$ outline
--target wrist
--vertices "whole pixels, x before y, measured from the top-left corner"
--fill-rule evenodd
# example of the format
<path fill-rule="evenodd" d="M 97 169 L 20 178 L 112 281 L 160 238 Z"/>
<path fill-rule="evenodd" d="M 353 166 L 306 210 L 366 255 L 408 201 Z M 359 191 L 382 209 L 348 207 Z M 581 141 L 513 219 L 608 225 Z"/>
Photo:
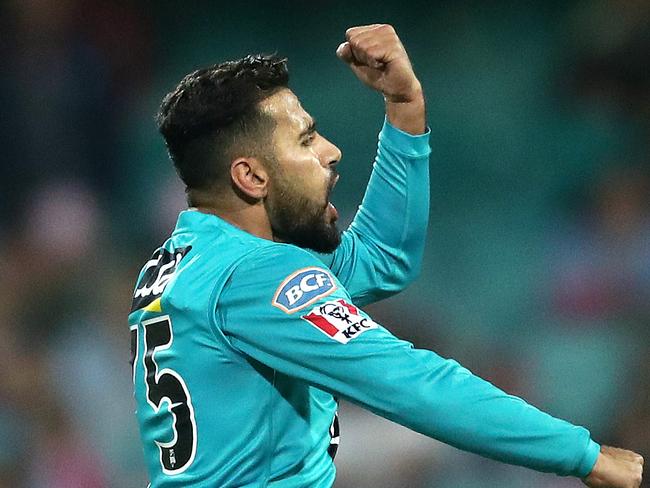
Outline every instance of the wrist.
<path fill-rule="evenodd" d="M 395 99 L 390 100 L 386 96 L 385 105 L 385 109 L 387 118 L 391 125 L 405 132 L 415 135 L 423 134 L 426 130 L 425 100 L 421 88 L 417 92 L 411 93 L 408 98 L 404 97 L 403 101 L 395 101 Z"/>
<path fill-rule="evenodd" d="M 390 94 L 383 93 L 384 99 L 387 104 L 391 103 L 402 104 L 411 104 L 424 103 L 424 96 L 422 87 L 418 80 L 415 80 L 410 87 L 402 92 Z"/>

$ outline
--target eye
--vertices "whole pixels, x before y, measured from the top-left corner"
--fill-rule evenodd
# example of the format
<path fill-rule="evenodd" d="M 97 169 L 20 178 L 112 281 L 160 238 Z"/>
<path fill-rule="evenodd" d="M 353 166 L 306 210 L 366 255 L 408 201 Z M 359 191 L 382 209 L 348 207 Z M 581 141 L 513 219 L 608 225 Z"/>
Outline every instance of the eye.
<path fill-rule="evenodd" d="M 302 139 L 301 146 L 310 146 L 313 142 L 315 138 L 315 134 L 311 134 Z"/>

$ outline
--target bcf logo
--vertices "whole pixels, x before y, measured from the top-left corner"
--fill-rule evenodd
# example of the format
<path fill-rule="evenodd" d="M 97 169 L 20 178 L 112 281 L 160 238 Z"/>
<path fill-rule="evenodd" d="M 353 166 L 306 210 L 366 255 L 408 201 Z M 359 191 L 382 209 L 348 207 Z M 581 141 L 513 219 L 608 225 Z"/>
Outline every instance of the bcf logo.
<path fill-rule="evenodd" d="M 273 300 L 273 305 L 288 313 L 292 313 L 305 307 L 322 297 L 330 294 L 336 289 L 336 285 L 330 274 L 326 271 L 320 268 L 313 267 L 300 270 L 292 274 L 284 280 L 277 290 Z"/>

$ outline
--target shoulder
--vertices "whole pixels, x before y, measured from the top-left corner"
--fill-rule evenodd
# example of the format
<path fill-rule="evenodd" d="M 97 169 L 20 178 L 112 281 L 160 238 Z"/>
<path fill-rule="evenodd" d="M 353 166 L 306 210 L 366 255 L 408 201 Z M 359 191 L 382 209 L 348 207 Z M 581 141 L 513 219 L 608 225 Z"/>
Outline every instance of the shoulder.
<path fill-rule="evenodd" d="M 244 256 L 233 270 L 228 284 L 229 292 L 241 296 L 247 296 L 249 300 L 261 294 L 266 303 L 270 302 L 276 308 L 290 314 L 306 307 L 321 298 L 343 288 L 329 268 L 313 254 L 296 246 L 278 243 L 271 243 L 252 250 Z"/>
<path fill-rule="evenodd" d="M 263 268 L 270 272 L 276 273 L 280 273 L 293 270 L 298 266 L 315 266 L 327 269 L 323 262 L 311 253 L 306 250 L 290 244 L 278 243 L 269 241 L 269 244 L 259 245 L 247 252 L 238 263 L 237 268 L 240 271 L 250 269 L 259 269 Z"/>

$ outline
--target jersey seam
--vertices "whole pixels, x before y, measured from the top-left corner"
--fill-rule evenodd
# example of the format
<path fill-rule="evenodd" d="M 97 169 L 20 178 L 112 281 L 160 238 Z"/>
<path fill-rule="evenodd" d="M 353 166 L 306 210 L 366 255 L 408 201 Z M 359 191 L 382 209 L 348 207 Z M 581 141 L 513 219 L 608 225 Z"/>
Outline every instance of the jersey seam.
<path fill-rule="evenodd" d="M 228 338 L 225 329 L 219 327 L 219 323 L 216 312 L 220 296 L 218 298 L 218 284 L 215 284 L 209 298 L 207 313 L 211 331 L 215 339 L 220 342 L 219 331 L 229 348 L 229 354 L 239 360 L 247 355 L 233 344 Z M 228 271 L 228 276 L 225 280 L 221 292 L 227 287 L 232 276 L 241 264 L 248 258 L 264 249 L 275 246 L 269 245 L 266 246 L 261 244 L 245 253 L 231 265 Z M 272 459 L 270 452 L 272 447 L 272 440 L 274 435 L 273 408 L 268 408 L 271 412 L 269 416 L 269 434 L 267 437 L 267 451 L 269 454 L 266 460 L 266 474 L 264 483 L 264 487 L 268 486 L 268 481 L 270 478 Z M 267 403 L 270 404 L 272 400 L 272 387 L 268 387 L 267 392 L 268 396 Z M 275 385 L 276 371 L 277 370 L 273 369 L 273 385 Z"/>
<path fill-rule="evenodd" d="M 243 356 L 249 357 L 246 353 L 237 348 L 227 337 L 225 328 L 220 329 L 218 328 L 216 309 L 218 304 L 217 293 L 217 287 L 216 283 L 209 297 L 208 318 L 212 332 L 216 340 L 218 340 L 217 331 L 219 329 L 229 346 L 231 355 L 235 356 L 239 359 Z M 222 293 L 226 287 L 227 283 L 238 268 L 246 259 L 250 258 L 256 253 L 260 253 L 267 249 L 274 248 L 281 248 L 287 244 L 271 242 L 267 245 L 259 245 L 247 252 L 234 262 L 229 271 L 226 283 L 221 289 Z M 268 486 L 268 482 L 271 478 L 271 472 L 273 457 L 271 452 L 273 447 L 272 442 L 275 434 L 273 408 L 269 408 L 270 412 L 269 417 L 269 434 L 267 438 L 268 447 L 267 452 L 269 453 L 266 462 L 266 474 L 264 486 Z M 275 386 L 277 370 L 273 368 L 273 383 L 267 388 L 268 396 L 267 402 L 270 406 L 272 402 L 272 393 Z M 298 250 L 318 261 L 314 256 L 300 248 L 295 248 Z"/>
<path fill-rule="evenodd" d="M 209 297 L 207 311 L 206 311 L 208 322 L 210 325 L 210 329 L 217 342 L 220 338 L 217 330 L 221 331 L 221 334 L 225 339 L 231 349 L 231 353 L 237 353 L 244 354 L 237 348 L 236 348 L 226 336 L 224 329 L 219 328 L 216 311 L 218 303 L 218 283 L 215 283 Z M 228 270 L 227 278 L 224 281 L 224 285 L 221 289 L 221 293 L 225 289 L 230 279 L 238 267 L 244 260 L 263 246 L 258 246 L 243 254 L 239 259 L 234 262 Z"/>
<path fill-rule="evenodd" d="M 272 444 L 272 440 L 275 436 L 274 421 L 274 408 L 269 408 L 270 412 L 269 417 L 269 431 L 267 451 L 268 455 L 267 458 L 266 481 L 271 479 L 271 467 L 273 458 L 271 452 L 273 447 Z M 268 403 L 271 404 L 272 402 L 272 388 L 275 389 L 277 370 L 273 369 L 273 374 L 272 387 L 268 387 Z M 264 484 L 268 487 L 268 481 Z"/>
<path fill-rule="evenodd" d="M 410 185 L 410 168 L 407 164 L 406 170 L 405 185 L 405 192 L 406 196 L 405 207 L 406 207 L 404 211 L 405 215 L 405 224 L 402 233 L 400 237 L 399 248 L 402 248 L 406 240 L 406 236 L 409 225 L 411 221 L 411 204 L 410 206 L 412 200 L 409 189 Z"/>

